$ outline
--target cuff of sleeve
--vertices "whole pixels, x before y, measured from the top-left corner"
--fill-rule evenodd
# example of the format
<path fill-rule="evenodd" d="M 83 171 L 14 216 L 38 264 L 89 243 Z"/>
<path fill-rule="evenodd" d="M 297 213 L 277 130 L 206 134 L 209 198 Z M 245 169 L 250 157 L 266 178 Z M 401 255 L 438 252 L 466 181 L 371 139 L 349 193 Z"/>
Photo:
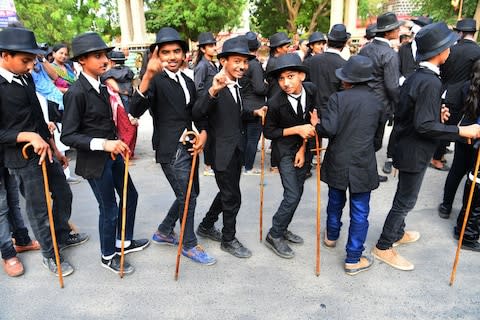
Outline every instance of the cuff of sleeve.
<path fill-rule="evenodd" d="M 137 88 L 136 87 L 136 91 L 142 98 L 146 99 L 146 96 Z"/>
<path fill-rule="evenodd" d="M 100 138 L 93 138 L 90 142 L 90 150 L 95 151 L 103 151 L 104 149 L 104 145 L 106 141 L 106 139 Z"/>

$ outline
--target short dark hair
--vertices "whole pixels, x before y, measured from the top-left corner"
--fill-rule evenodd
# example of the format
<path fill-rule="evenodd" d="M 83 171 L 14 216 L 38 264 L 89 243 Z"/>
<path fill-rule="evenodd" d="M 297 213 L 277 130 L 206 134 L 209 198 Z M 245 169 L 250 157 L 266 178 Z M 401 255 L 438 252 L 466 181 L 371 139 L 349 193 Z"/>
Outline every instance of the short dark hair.
<path fill-rule="evenodd" d="M 338 41 L 328 40 L 327 42 L 327 46 L 331 48 L 340 49 L 341 49 L 346 46 L 346 41 Z"/>
<path fill-rule="evenodd" d="M 68 51 L 68 46 L 66 44 L 62 43 L 58 43 L 54 45 L 52 49 L 53 52 L 57 52 L 59 50 L 63 48 L 66 48 Z"/>
<path fill-rule="evenodd" d="M 375 35 L 377 37 L 385 38 L 386 32 L 376 32 Z"/>
<path fill-rule="evenodd" d="M 12 57 L 16 55 L 19 52 L 7 50 L 0 50 L 0 57 L 3 53 L 11 55 Z"/>

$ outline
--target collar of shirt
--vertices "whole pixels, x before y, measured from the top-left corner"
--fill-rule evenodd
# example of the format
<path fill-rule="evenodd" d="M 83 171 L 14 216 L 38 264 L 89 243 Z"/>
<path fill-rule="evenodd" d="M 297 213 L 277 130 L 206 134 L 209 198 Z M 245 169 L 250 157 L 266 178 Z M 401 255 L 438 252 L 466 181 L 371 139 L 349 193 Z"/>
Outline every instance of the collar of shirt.
<path fill-rule="evenodd" d="M 287 98 L 291 105 L 291 106 L 295 113 L 297 113 L 297 106 L 298 102 L 297 98 L 301 96 L 300 103 L 301 101 L 302 108 L 305 113 L 306 99 L 306 94 L 305 90 L 302 85 L 302 91 L 301 93 L 296 95 L 292 94 L 287 94 Z"/>
<path fill-rule="evenodd" d="M 240 89 L 242 88 L 238 82 L 238 79 L 234 80 L 236 81 L 231 81 L 230 79 L 229 83 L 225 86 L 228 88 L 232 95 L 235 101 L 238 103 L 237 98 L 237 96 L 235 86 L 238 86 L 239 90 Z"/>
<path fill-rule="evenodd" d="M 325 51 L 323 52 L 328 53 L 334 53 L 340 56 L 341 56 L 341 51 L 336 49 L 330 48 L 327 47 Z"/>
<path fill-rule="evenodd" d="M 428 69 L 432 71 L 437 75 L 439 76 L 440 75 L 440 71 L 439 67 L 427 61 L 421 61 L 419 64 L 420 67 L 423 67 Z"/>
<path fill-rule="evenodd" d="M 412 53 L 414 61 L 416 61 L 416 56 L 417 48 L 416 41 L 414 40 L 412 40 L 411 45 Z"/>
<path fill-rule="evenodd" d="M 0 76 L 1 76 L 7 80 L 10 84 L 13 81 L 23 86 L 23 84 L 20 79 L 14 77 L 19 76 L 2 67 L 0 67 Z"/>
<path fill-rule="evenodd" d="M 389 47 L 393 47 L 392 46 L 389 40 L 388 40 L 384 38 L 379 37 L 375 37 L 374 39 L 385 43 L 389 45 Z"/>
<path fill-rule="evenodd" d="M 187 87 L 185 80 L 182 75 L 181 71 L 180 70 L 175 73 L 165 68 L 164 70 L 168 76 L 170 78 L 176 82 L 177 82 L 177 75 L 178 77 L 179 83 L 181 86 L 184 92 L 186 100 L 186 102 L 187 106 L 190 102 L 190 94 Z"/>
<path fill-rule="evenodd" d="M 99 78 L 96 79 L 89 75 L 83 72 L 82 73 L 87 80 L 96 91 L 100 94 L 100 83 Z"/>

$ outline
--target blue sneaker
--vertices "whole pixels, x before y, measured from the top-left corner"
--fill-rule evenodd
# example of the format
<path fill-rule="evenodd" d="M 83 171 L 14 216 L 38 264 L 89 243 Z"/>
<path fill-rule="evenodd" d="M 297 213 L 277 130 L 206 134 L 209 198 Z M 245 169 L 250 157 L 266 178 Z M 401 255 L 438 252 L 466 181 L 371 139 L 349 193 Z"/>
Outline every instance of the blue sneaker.
<path fill-rule="evenodd" d="M 212 265 L 216 263 L 216 259 L 208 255 L 200 245 L 198 245 L 188 250 L 185 250 L 185 248 L 182 248 L 182 255 L 188 258 L 189 258 L 195 262 L 205 265 Z"/>
<path fill-rule="evenodd" d="M 169 245 L 174 246 L 178 245 L 179 241 L 177 236 L 173 230 L 168 236 L 166 236 L 162 234 L 157 230 L 153 235 L 152 237 L 152 241 L 156 244 L 161 245 Z"/>

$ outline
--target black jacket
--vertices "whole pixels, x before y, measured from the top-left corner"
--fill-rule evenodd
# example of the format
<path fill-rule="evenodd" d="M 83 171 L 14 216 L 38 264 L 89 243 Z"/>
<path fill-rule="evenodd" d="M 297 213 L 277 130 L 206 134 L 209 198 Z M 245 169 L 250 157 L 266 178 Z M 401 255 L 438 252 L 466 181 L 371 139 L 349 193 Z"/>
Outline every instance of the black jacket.
<path fill-rule="evenodd" d="M 64 144 L 73 147 L 77 149 L 77 157 L 75 173 L 87 179 L 101 177 L 103 172 L 105 163 L 109 156 L 109 153 L 102 151 L 94 151 L 90 150 L 90 143 L 92 138 L 117 139 L 115 123 L 114 122 L 108 93 L 105 86 L 100 87 L 101 93 L 99 94 L 81 73 L 77 80 L 63 96 L 65 108 L 63 116 L 61 139 Z"/>
<path fill-rule="evenodd" d="M 400 101 L 395 117 L 395 121 L 392 134 L 395 135 L 396 143 L 393 158 L 393 163 L 394 167 L 402 171 L 415 173 L 420 172 L 428 165 L 436 148 L 439 139 L 446 140 L 459 140 L 458 129 L 457 125 L 445 125 L 440 122 L 441 99 L 442 91 L 442 84 L 438 76 L 432 71 L 426 68 L 419 67 L 416 72 L 409 77 L 401 88 Z"/>
<path fill-rule="evenodd" d="M 272 140 L 272 166 L 278 166 L 282 157 L 289 156 L 294 157 L 297 152 L 303 143 L 303 139 L 299 135 L 283 136 L 283 130 L 287 128 L 310 123 L 310 112 L 314 109 L 317 104 L 316 95 L 316 88 L 314 84 L 307 82 L 302 83 L 306 93 L 306 102 L 304 120 L 300 120 L 289 101 L 285 92 L 281 91 L 267 101 L 268 108 L 265 125 L 264 132 L 265 137 Z"/>
<path fill-rule="evenodd" d="M 195 66 L 194 71 L 194 81 L 196 90 L 199 95 L 207 94 L 207 90 L 211 87 L 214 76 L 218 73 L 218 69 L 213 63 L 209 61 L 203 56 L 199 63 Z"/>
<path fill-rule="evenodd" d="M 317 97 L 319 103 L 319 107 L 322 107 L 326 105 L 330 96 L 341 89 L 341 80 L 338 79 L 335 74 L 336 69 L 343 67 L 347 61 L 338 54 L 330 52 L 326 52 L 315 56 L 314 56 L 304 62 L 309 70 L 308 79 L 316 85 L 317 89 Z"/>
<path fill-rule="evenodd" d="M 327 104 L 322 110 L 321 122 L 316 127 L 319 136 L 330 138 L 321 169 L 321 179 L 331 187 L 342 190 L 349 188 L 350 192 L 355 193 L 368 192 L 377 188 L 379 184 L 375 151 L 381 146 L 383 105 L 367 85 L 357 85 L 352 88 L 341 92 L 334 93 L 330 98 Z"/>
<path fill-rule="evenodd" d="M 152 78 L 147 92 L 144 99 L 136 90 L 133 96 L 130 105 L 130 113 L 135 117 L 139 117 L 149 108 L 153 119 L 153 135 L 152 140 L 153 148 L 156 152 L 156 161 L 159 163 L 166 163 L 170 162 L 177 149 L 178 142 L 185 128 L 192 130 L 192 108 L 196 99 L 196 94 L 194 82 L 184 74 L 182 75 L 187 85 L 190 96 L 190 103 L 186 106 L 184 92 L 181 86 L 177 81 L 172 79 L 163 71 Z M 202 118 L 194 124 L 199 131 L 206 128 L 206 123 Z"/>
<path fill-rule="evenodd" d="M 122 95 L 126 95 L 131 96 L 133 93 L 133 87 L 132 82 L 134 78 L 134 73 L 129 67 L 124 65 L 118 64 L 112 68 L 107 71 L 101 76 L 102 82 L 110 78 L 114 79 L 119 87 Z M 127 91 L 127 94 L 122 93 Z"/>
<path fill-rule="evenodd" d="M 264 76 L 264 72 L 261 64 L 256 58 L 249 61 L 248 64 L 249 66 L 243 77 L 239 79 L 239 83 L 241 87 L 241 91 L 242 99 L 244 107 L 250 110 L 254 110 L 265 105 L 265 100 L 268 88 Z"/>
<path fill-rule="evenodd" d="M 399 61 L 399 69 L 401 76 L 405 77 L 406 78 L 415 72 L 416 68 L 418 67 L 418 63 L 415 60 L 413 56 L 412 49 L 412 44 L 413 43 L 409 42 L 405 44 L 404 44 L 400 47 L 398 51 Z"/>
<path fill-rule="evenodd" d="M 29 74 L 24 77 L 28 85 L 24 87 L 13 80 L 11 84 L 4 78 L 0 76 L 0 144 L 4 144 L 4 165 L 8 168 L 20 168 L 26 166 L 27 162 L 22 155 L 22 149 L 25 143 L 16 143 L 17 137 L 20 132 L 33 132 L 38 133 L 47 143 L 51 137 L 46 123 L 45 123 L 41 107 L 35 92 L 35 85 L 33 81 L 32 76 Z M 38 159 L 38 155 L 34 154 L 30 148 L 28 157 Z"/>

